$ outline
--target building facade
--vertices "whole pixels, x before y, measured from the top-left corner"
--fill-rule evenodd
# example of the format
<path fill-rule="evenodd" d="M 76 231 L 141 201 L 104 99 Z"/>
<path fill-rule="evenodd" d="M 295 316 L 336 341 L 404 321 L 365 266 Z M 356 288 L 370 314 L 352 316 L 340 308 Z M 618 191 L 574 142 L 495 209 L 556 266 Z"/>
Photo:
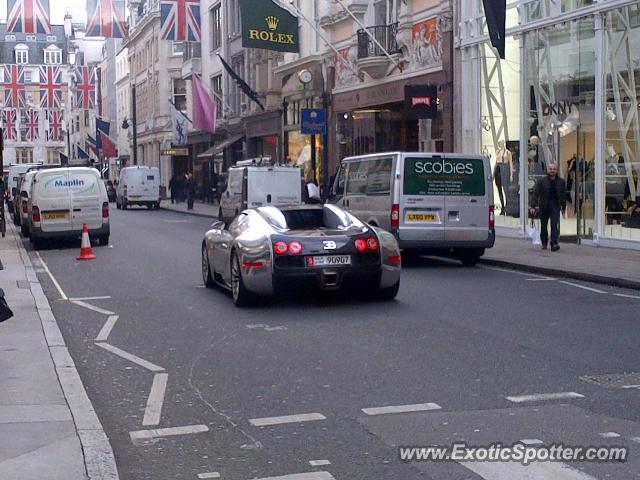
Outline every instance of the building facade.
<path fill-rule="evenodd" d="M 551 163 L 558 164 L 561 176 L 567 180 L 567 216 L 561 220 L 561 235 L 585 244 L 640 248 L 640 226 L 634 216 L 638 198 L 638 174 L 640 170 L 640 64 L 640 6 L 637 1 L 602 0 L 598 1 L 571 0 L 559 2 L 544 0 L 510 2 L 507 12 L 506 58 L 499 62 L 495 50 L 489 45 L 481 0 L 457 1 L 456 85 L 458 90 L 455 124 L 459 125 L 456 147 L 460 151 L 490 155 L 494 171 L 494 192 L 497 209 L 496 222 L 500 235 L 522 236 L 529 221 L 527 213 L 533 187 Z"/>
<path fill-rule="evenodd" d="M 130 147 L 130 143 L 132 132 L 130 111 L 131 113 L 131 86 L 129 76 L 129 60 L 128 49 L 121 47 L 116 54 L 115 63 L 115 94 L 116 116 L 112 137 L 116 142 L 118 150 L 118 158 L 111 164 L 112 178 L 119 178 L 119 170 L 131 163 Z M 130 128 L 124 128 L 125 125 Z"/>

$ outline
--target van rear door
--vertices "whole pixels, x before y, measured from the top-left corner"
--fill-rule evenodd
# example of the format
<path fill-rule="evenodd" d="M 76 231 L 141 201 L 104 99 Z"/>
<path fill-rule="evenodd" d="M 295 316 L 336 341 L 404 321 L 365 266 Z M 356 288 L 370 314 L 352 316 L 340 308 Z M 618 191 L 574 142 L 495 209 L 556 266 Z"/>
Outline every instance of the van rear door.
<path fill-rule="evenodd" d="M 76 171 L 70 170 L 69 179 L 72 209 L 72 226 L 73 230 L 82 230 L 83 224 L 87 224 L 89 229 L 97 229 L 102 227 L 102 204 L 104 197 L 101 191 L 101 187 L 105 188 L 103 183 L 99 178 L 97 172 L 90 171 Z"/>
<path fill-rule="evenodd" d="M 249 171 L 247 185 L 247 207 L 252 208 L 269 205 L 283 206 L 284 205 L 297 205 L 301 203 L 301 177 L 300 170 L 296 168 L 285 167 L 275 168 L 250 168 Z"/>
<path fill-rule="evenodd" d="M 412 241 L 443 242 L 445 238 L 445 185 L 440 175 L 435 173 L 438 169 L 437 165 L 442 164 L 442 156 L 416 156 L 414 157 L 404 157 L 402 188 L 399 206 L 399 236 L 401 241 Z"/>
<path fill-rule="evenodd" d="M 40 214 L 41 221 L 40 226 L 43 232 L 52 232 L 67 231 L 71 229 L 72 222 L 71 205 L 68 169 L 57 170 L 44 170 L 37 173 L 34 181 L 33 192 L 30 202 L 32 212 L 34 206 L 38 207 Z"/>

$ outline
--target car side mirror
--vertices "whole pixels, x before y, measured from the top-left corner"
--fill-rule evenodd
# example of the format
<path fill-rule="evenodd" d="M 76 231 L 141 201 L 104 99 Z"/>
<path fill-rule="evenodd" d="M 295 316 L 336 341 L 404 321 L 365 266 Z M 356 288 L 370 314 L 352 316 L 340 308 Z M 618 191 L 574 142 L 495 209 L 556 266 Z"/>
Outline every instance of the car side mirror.
<path fill-rule="evenodd" d="M 225 222 L 221 221 L 216 221 L 212 223 L 210 229 L 217 230 L 224 230 L 226 226 Z"/>

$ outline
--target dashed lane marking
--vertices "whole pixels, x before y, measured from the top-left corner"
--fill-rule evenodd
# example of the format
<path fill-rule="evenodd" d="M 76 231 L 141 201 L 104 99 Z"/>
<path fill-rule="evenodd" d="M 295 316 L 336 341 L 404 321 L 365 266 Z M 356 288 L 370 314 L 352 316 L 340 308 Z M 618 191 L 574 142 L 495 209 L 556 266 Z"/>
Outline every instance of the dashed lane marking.
<path fill-rule="evenodd" d="M 220 474 L 217 472 L 207 472 L 205 473 L 201 473 L 196 476 L 200 479 L 216 479 L 220 478 Z"/>
<path fill-rule="evenodd" d="M 309 413 L 307 414 L 300 414 L 284 416 L 250 419 L 249 422 L 251 425 L 261 427 L 292 423 L 299 423 L 313 421 L 326 420 L 325 416 L 319 413 Z"/>
<path fill-rule="evenodd" d="M 514 403 L 532 402 L 554 400 L 569 399 L 584 398 L 584 395 L 574 392 L 558 392 L 556 393 L 545 393 L 535 394 L 516 396 L 507 396 L 506 399 Z"/>
<path fill-rule="evenodd" d="M 274 477 L 267 477 L 255 480 L 337 480 L 329 472 L 323 471 L 317 472 L 303 473 Z"/>
<path fill-rule="evenodd" d="M 173 427 L 156 429 L 133 431 L 129 433 L 132 441 L 141 441 L 164 437 L 186 435 L 191 434 L 204 433 L 209 431 L 209 428 L 205 425 L 189 425 L 191 426 Z"/>
<path fill-rule="evenodd" d="M 308 463 L 312 466 L 324 466 L 331 465 L 331 462 L 328 460 L 312 460 Z"/>
<path fill-rule="evenodd" d="M 362 412 L 370 416 L 377 415 L 414 412 L 437 410 L 441 409 L 441 406 L 435 403 L 423 403 L 421 404 L 416 404 L 392 406 L 365 408 L 363 408 Z"/>
<path fill-rule="evenodd" d="M 631 437 L 630 440 L 637 443 L 640 443 L 640 437 Z"/>
<path fill-rule="evenodd" d="M 70 301 L 81 301 L 98 300 L 102 300 L 111 299 L 111 296 L 93 296 L 89 297 L 77 297 L 67 299 Z"/>
<path fill-rule="evenodd" d="M 100 331 L 98 335 L 95 340 L 95 342 L 106 342 L 119 317 L 118 315 L 111 315 L 108 319 Z"/>
<path fill-rule="evenodd" d="M 538 282 L 539 281 L 555 281 L 558 279 L 554 278 L 527 278 L 526 281 Z"/>
<path fill-rule="evenodd" d="M 486 480 L 524 479 L 529 480 L 597 480 L 593 477 L 580 471 L 572 469 L 567 464 L 550 462 L 550 463 L 535 462 L 525 466 L 515 462 L 461 462 L 462 465 Z"/>
<path fill-rule="evenodd" d="M 617 438 L 621 436 L 620 434 L 610 431 L 612 432 L 605 432 L 599 433 L 599 436 L 603 438 Z"/>
<path fill-rule="evenodd" d="M 558 282 L 568 286 L 572 286 L 578 288 L 595 293 L 601 294 L 605 294 L 608 292 L 594 288 L 586 286 L 572 282 L 562 280 Z"/>
<path fill-rule="evenodd" d="M 129 353 L 119 348 L 104 342 L 95 342 L 95 346 L 96 345 L 110 352 L 142 367 L 155 373 L 164 372 L 165 369 L 161 367 L 139 357 L 135 355 Z"/>
<path fill-rule="evenodd" d="M 115 312 L 100 308 L 93 305 L 80 300 L 69 300 L 74 304 L 80 306 L 101 314 L 108 315 L 115 315 Z"/>
<path fill-rule="evenodd" d="M 142 424 L 143 426 L 156 425 L 160 424 L 161 413 L 164 401 L 168 378 L 168 373 L 156 373 L 154 376 L 149 396 L 147 402 Z"/>
<path fill-rule="evenodd" d="M 64 291 L 51 272 L 46 263 L 42 257 L 39 251 L 35 251 L 36 255 L 40 261 L 44 270 L 45 270 L 55 287 L 58 291 L 62 300 L 68 300 L 68 298 Z"/>
<path fill-rule="evenodd" d="M 632 295 L 619 293 L 617 293 L 613 295 L 624 298 L 636 299 L 640 299 L 640 296 L 636 295 Z"/>
<path fill-rule="evenodd" d="M 520 440 L 520 442 L 525 445 L 531 446 L 535 445 L 539 445 L 543 444 L 543 441 L 539 439 L 524 439 Z"/>
<path fill-rule="evenodd" d="M 624 385 L 620 388 L 625 389 L 640 389 L 640 385 Z"/>

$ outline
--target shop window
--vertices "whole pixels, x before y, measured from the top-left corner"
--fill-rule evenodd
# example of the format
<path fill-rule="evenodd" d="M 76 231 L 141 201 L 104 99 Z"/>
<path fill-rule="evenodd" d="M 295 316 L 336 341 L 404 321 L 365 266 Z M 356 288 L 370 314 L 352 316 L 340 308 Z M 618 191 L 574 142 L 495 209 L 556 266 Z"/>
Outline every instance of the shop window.
<path fill-rule="evenodd" d="M 212 32 L 211 41 L 211 50 L 215 50 L 221 47 L 221 42 L 222 37 L 221 14 L 221 4 L 218 4 L 210 10 L 210 20 Z"/>

